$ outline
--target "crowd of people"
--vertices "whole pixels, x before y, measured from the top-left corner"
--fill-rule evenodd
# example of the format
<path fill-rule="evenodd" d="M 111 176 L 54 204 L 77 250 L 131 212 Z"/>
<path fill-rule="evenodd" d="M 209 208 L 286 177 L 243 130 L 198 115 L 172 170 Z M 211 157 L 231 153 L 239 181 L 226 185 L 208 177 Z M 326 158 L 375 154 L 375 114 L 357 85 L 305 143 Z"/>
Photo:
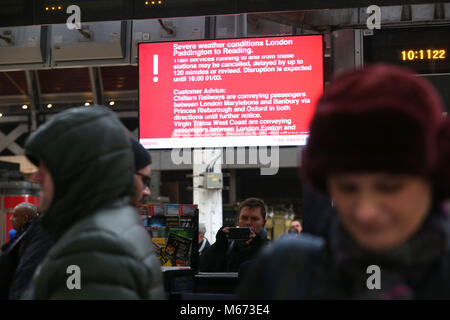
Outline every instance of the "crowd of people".
<path fill-rule="evenodd" d="M 450 196 L 450 120 L 445 117 L 443 105 L 435 89 L 424 79 L 404 69 L 388 65 L 374 65 L 340 75 L 326 87 L 313 117 L 307 146 L 302 149 L 300 175 L 312 190 L 330 201 L 329 219 L 321 221 L 327 236 L 310 234 L 300 220 L 293 220 L 286 235 L 270 243 L 266 230 L 267 204 L 261 199 L 254 197 L 240 201 L 237 222 L 240 228 L 249 232 L 246 238 L 235 238 L 232 227 L 223 227 L 218 230 L 213 245 L 205 238 L 205 225 L 199 225 L 199 270 L 206 272 L 239 272 L 238 299 L 407 299 L 450 298 L 450 250 L 450 222 L 447 202 Z M 113 112 L 104 107 L 95 106 L 90 108 L 73 108 L 60 113 L 33 132 L 25 144 L 26 157 L 38 167 L 32 179 L 41 186 L 39 206 L 23 203 L 15 207 L 11 223 L 16 232 L 12 240 L 3 246 L 0 258 L 0 295 L 5 299 L 164 299 L 163 278 L 159 262 L 148 233 L 136 214 L 136 208 L 145 196 L 150 196 L 151 155 L 141 144 L 125 135 L 125 129 Z M 68 284 L 68 274 L 78 268 L 82 273 L 81 291 Z M 367 269 L 375 265 L 380 269 L 379 285 L 369 286 Z M 314 212 L 302 212 L 305 217 L 314 217 Z"/>
<path fill-rule="evenodd" d="M 33 230 L 31 224 L 23 233 L 23 238 L 17 238 L 11 248 L 7 248 L 0 258 L 1 270 L 7 269 L 13 284 L 7 286 L 7 273 L 2 272 L 2 294 L 10 299 L 164 299 L 163 281 L 159 262 L 147 232 L 143 227 L 135 209 L 144 196 L 150 195 L 151 156 L 137 141 L 126 136 L 124 127 L 113 113 L 105 107 L 96 106 L 88 109 L 75 108 L 62 112 L 36 130 L 26 142 L 26 156 L 39 168 L 31 180 L 40 184 L 38 216 Z M 73 290 L 67 283 L 69 266 L 77 266 L 83 275 L 82 290 Z M 22 279 L 17 291 L 14 285 L 15 279 Z"/>

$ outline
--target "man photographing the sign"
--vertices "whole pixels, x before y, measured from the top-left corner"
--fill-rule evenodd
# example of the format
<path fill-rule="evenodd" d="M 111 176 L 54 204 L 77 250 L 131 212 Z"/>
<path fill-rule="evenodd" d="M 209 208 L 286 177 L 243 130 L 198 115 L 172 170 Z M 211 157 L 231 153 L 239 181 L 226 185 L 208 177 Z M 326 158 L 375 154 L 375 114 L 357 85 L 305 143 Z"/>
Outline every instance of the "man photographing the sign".
<path fill-rule="evenodd" d="M 263 200 L 256 198 L 248 198 L 241 203 L 239 207 L 239 228 L 222 227 L 217 233 L 216 238 L 216 242 L 210 247 L 204 251 L 200 258 L 200 271 L 213 272 L 238 272 L 242 264 L 252 259 L 264 245 L 268 243 L 267 234 L 264 228 L 266 220 L 266 206 Z"/>

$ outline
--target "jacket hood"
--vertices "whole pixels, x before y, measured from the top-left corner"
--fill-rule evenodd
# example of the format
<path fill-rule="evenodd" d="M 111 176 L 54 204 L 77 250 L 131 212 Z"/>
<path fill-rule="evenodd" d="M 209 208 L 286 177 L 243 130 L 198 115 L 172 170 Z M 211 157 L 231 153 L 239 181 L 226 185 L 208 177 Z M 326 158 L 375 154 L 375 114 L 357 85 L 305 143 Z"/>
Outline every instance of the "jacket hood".
<path fill-rule="evenodd" d="M 134 189 L 134 172 L 133 155 L 123 126 L 113 112 L 102 106 L 96 106 L 87 108 L 73 108 L 60 113 L 37 129 L 27 140 L 25 144 L 25 155 L 36 165 L 42 162 L 48 169 L 52 177 L 54 185 L 54 193 L 52 202 L 42 219 L 43 226 L 56 239 L 74 224 L 83 218 L 92 214 L 96 209 L 111 204 L 117 200 L 130 196 Z"/>

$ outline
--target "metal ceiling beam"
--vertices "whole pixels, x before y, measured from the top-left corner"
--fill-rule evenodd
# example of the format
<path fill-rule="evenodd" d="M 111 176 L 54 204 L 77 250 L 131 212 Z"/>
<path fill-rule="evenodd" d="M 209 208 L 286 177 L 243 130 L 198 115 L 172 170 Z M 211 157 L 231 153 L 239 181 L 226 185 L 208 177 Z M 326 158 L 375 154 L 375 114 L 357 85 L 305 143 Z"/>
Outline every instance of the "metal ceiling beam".
<path fill-rule="evenodd" d="M 27 115 L 17 115 L 15 116 L 4 116 L 0 117 L 0 124 L 3 123 L 24 123 L 24 122 L 28 123 L 29 119 L 29 116 Z"/>
<path fill-rule="evenodd" d="M 93 102 L 96 104 L 103 104 L 103 96 L 101 88 L 99 72 L 99 68 L 97 67 L 90 67 L 88 68 L 90 81 L 92 90 L 93 98 Z"/>
<path fill-rule="evenodd" d="M 97 79 L 96 72 L 93 66 L 88 68 L 92 94 L 93 92 L 93 100 L 94 104 L 99 104 L 99 96 L 97 88 Z"/>
<path fill-rule="evenodd" d="M 138 90 L 125 90 L 123 91 L 104 91 L 104 96 L 115 100 L 117 101 L 130 100 L 137 100 L 138 98 Z"/>
<path fill-rule="evenodd" d="M 230 0 L 204 1 L 192 0 L 165 2 L 163 7 L 157 8 L 145 6 L 143 0 L 108 0 L 109 10 L 104 10 L 104 1 L 76 1 L 83 13 L 83 22 L 104 21 L 124 21 L 161 18 L 171 18 L 201 16 L 232 15 L 255 12 L 277 12 L 299 10 L 309 10 L 366 7 L 372 5 L 387 6 L 409 4 L 442 3 L 449 1 L 447 0 L 339 0 L 313 0 L 309 1 L 289 0 L 278 1 L 272 0 Z M 66 22 L 67 15 L 49 15 L 42 10 L 42 0 L 14 1 L 10 0 L 9 2 L 14 2 L 13 6 L 6 6 L 0 13 L 0 26 L 4 27 L 15 26 L 61 24 Z"/>
<path fill-rule="evenodd" d="M 99 93 L 101 98 L 100 100 L 103 104 L 104 100 L 104 96 L 105 98 L 104 91 L 103 79 L 102 76 L 101 69 L 100 67 L 96 67 L 97 73 L 98 85 Z"/>
<path fill-rule="evenodd" d="M 69 104 L 78 103 L 82 105 L 87 101 L 94 101 L 93 92 L 73 92 L 71 93 L 48 93 L 39 95 L 39 100 L 41 104 L 56 103 L 65 103 Z M 129 90 L 125 91 L 105 91 L 101 96 L 118 101 L 123 101 L 138 100 L 138 90 Z M 31 104 L 31 100 L 32 101 L 28 95 L 5 95 L 0 97 L 0 106 L 10 106 L 26 104 Z"/>
<path fill-rule="evenodd" d="M 115 111 L 115 112 L 119 118 L 138 118 L 138 111 Z"/>
<path fill-rule="evenodd" d="M 30 130 L 32 131 L 36 130 L 37 126 L 37 121 L 36 110 L 38 110 L 40 106 L 40 103 L 38 91 L 38 86 L 39 86 L 37 82 L 36 73 L 26 69 L 25 73 L 27 82 L 27 90 L 31 101 L 29 109 L 30 115 Z"/>
<path fill-rule="evenodd" d="M 36 83 L 35 81 L 38 96 L 41 96 L 42 93 L 41 88 L 39 74 L 37 70 L 33 70 L 32 72 L 33 72 L 35 79 Z"/>
<path fill-rule="evenodd" d="M 322 31 L 327 28 L 358 28 L 365 27 L 366 19 L 366 11 L 365 2 L 360 0 L 353 0 L 352 3 L 360 5 L 354 6 L 331 9 L 322 9 L 312 10 L 298 9 L 296 5 L 307 6 L 310 4 L 303 1 L 286 0 L 288 1 L 279 1 L 285 5 L 291 3 L 288 11 L 283 10 L 276 12 L 249 13 L 248 16 L 252 19 L 259 17 L 279 23 L 290 25 L 294 27 L 311 28 L 318 28 Z M 80 66 L 96 68 L 103 66 L 135 65 L 135 63 L 131 63 L 130 53 L 133 42 L 133 21 L 123 21 L 121 29 L 121 41 L 124 52 L 124 58 L 118 59 L 104 59 L 80 61 L 71 61 L 55 63 L 52 59 L 51 50 L 51 42 L 52 26 L 43 26 L 41 33 L 41 47 L 43 51 L 44 63 L 34 64 L 27 63 L 12 65 L 0 65 L 0 70 L 29 70 L 55 68 L 80 67 Z M 391 21 L 382 24 L 386 26 L 402 25 L 406 26 L 413 25 L 422 25 L 446 23 L 450 23 L 450 2 L 447 0 L 446 3 L 438 3 L 442 1 L 436 1 L 434 17 L 429 20 L 425 20 L 411 21 L 411 14 L 406 14 L 404 18 L 397 21 Z M 386 1 L 378 3 L 382 9 L 389 10 L 393 4 L 398 7 L 403 6 L 406 13 L 411 12 L 410 5 L 405 4 L 399 1 Z M 208 22 L 205 31 L 205 37 L 213 40 L 215 31 L 211 23 L 216 17 L 211 17 L 205 17 L 205 21 Z M 423 6 L 415 4 L 411 7 L 419 12 Z M 425 3 L 429 1 L 409 1 L 409 3 Z M 312 2 L 318 5 L 324 1 L 315 0 Z M 265 0 L 251 0 L 263 3 L 269 3 Z M 272 1 L 272 5 L 276 5 L 277 1 Z M 378 4 L 372 1 L 371 4 Z M 330 5 L 333 2 L 329 0 Z M 254 6 L 257 7 L 256 2 Z"/>
<path fill-rule="evenodd" d="M 138 116 L 138 111 L 117 111 L 112 109 L 117 115 L 120 118 L 137 118 Z M 53 113 L 55 114 L 46 114 L 44 115 L 46 120 L 50 119 L 56 115 L 58 113 Z M 0 117 L 0 121 L 1 123 L 1 119 Z"/>
<path fill-rule="evenodd" d="M 30 97 L 27 95 L 7 95 L 3 96 L 0 96 L 0 106 L 10 106 L 26 104 L 30 103 Z"/>
<path fill-rule="evenodd" d="M 24 95 L 27 95 L 26 91 L 23 89 L 21 87 L 7 72 L 4 72 L 5 77 Z"/>
<path fill-rule="evenodd" d="M 41 103 L 77 103 L 84 104 L 85 101 L 94 101 L 94 96 L 93 92 L 70 92 L 66 93 L 47 93 L 40 96 Z M 104 101 L 104 96 L 117 101 L 138 100 L 138 90 L 128 90 L 126 91 L 104 91 L 102 94 Z M 2 97 L 0 97 L 0 105 L 2 102 Z M 12 101 L 9 98 L 8 101 Z"/>
<path fill-rule="evenodd" d="M 0 152 L 7 148 L 11 150 L 15 155 L 20 155 L 24 154 L 24 150 L 25 149 L 21 148 L 17 143 L 13 142 L 23 134 L 27 132 L 28 132 L 28 128 L 27 124 L 20 124 L 14 129 L 9 133 L 7 135 L 0 131 Z"/>
<path fill-rule="evenodd" d="M 331 27 L 334 29 L 345 28 L 366 28 L 366 20 L 368 16 L 365 7 L 356 8 L 325 10 L 302 11 L 259 14 L 251 14 L 252 19 L 260 19 L 312 30 L 316 29 L 324 30 Z M 428 5 L 435 8 L 435 14 L 427 18 L 425 12 L 423 12 L 423 18 L 419 16 L 417 20 L 412 19 L 412 11 L 419 12 L 423 8 L 416 5 L 406 5 L 391 7 L 381 6 L 382 12 L 382 26 L 406 26 L 435 25 L 448 24 L 450 21 L 450 16 L 444 4 Z M 401 7 L 402 11 L 396 20 L 392 14 L 391 9 Z"/>
<path fill-rule="evenodd" d="M 85 103 L 83 102 L 89 101 L 93 101 L 93 93 L 91 92 L 71 92 L 69 93 L 50 93 L 42 94 L 40 98 L 41 98 L 42 103 L 65 103 L 69 104 L 74 103 L 78 103 L 81 105 Z"/>

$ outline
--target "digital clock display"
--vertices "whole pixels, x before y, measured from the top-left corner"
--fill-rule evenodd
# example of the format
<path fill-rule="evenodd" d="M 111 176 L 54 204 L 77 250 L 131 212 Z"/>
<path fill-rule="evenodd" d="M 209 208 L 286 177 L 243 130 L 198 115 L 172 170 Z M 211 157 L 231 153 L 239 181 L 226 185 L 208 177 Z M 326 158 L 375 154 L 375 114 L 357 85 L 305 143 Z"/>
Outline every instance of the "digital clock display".
<path fill-rule="evenodd" d="M 412 69 L 421 74 L 450 73 L 450 60 L 449 56 L 450 42 L 450 26 L 431 26 L 429 27 L 420 27 L 398 28 L 374 30 L 374 35 L 369 35 L 364 37 L 364 63 L 386 62 L 401 65 Z"/>
<path fill-rule="evenodd" d="M 408 50 L 402 50 L 401 53 L 401 60 L 404 61 L 428 60 L 443 60 L 448 58 L 446 49 L 410 49 Z"/>

